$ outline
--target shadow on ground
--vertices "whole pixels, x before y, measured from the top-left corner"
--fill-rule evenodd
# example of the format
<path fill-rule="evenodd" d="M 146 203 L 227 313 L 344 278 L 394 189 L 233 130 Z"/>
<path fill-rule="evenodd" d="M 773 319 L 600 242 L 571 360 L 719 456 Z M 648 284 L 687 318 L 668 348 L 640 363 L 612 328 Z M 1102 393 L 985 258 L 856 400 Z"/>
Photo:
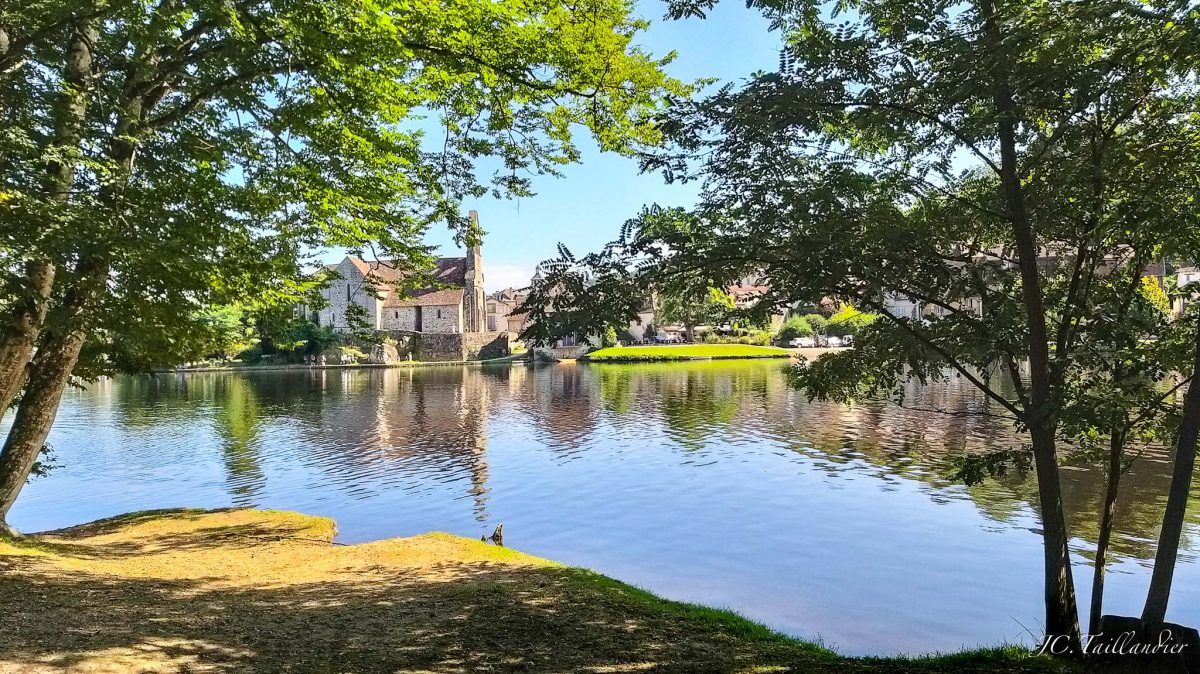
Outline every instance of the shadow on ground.
<path fill-rule="evenodd" d="M 0 672 L 341 672 L 914 671 L 1023 671 L 1025 666 L 981 656 L 942 661 L 844 660 L 818 647 L 779 636 L 730 614 L 663 600 L 601 576 L 465 539 L 437 534 L 352 546 L 332 546 L 332 522 L 292 514 L 242 510 L 209 513 L 185 512 L 142 515 L 34 537 L 21 542 L 0 541 Z M 1023 663 L 1043 670 L 1046 663 Z"/>

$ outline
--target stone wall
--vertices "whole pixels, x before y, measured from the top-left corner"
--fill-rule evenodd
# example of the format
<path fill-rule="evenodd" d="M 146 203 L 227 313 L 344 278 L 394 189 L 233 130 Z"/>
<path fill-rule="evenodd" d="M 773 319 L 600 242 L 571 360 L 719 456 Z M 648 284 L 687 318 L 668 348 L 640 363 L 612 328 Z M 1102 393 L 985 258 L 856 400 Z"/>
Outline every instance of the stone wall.
<path fill-rule="evenodd" d="M 361 271 L 346 257 L 336 269 L 342 277 L 331 283 L 329 287 L 321 291 L 327 306 L 320 310 L 317 319 L 320 325 L 331 326 L 338 329 L 348 328 L 346 313 L 351 303 L 358 304 L 366 309 L 366 319 L 371 327 L 378 326 L 379 303 Z"/>
<path fill-rule="evenodd" d="M 388 330 L 384 332 L 396 342 L 395 358 L 399 361 L 412 360 L 427 362 L 454 362 L 468 360 L 480 360 L 501 357 L 511 354 L 510 334 L 506 332 L 465 333 L 451 334 Z"/>
<path fill-rule="evenodd" d="M 390 307 L 384 309 L 380 328 L 387 331 L 416 331 L 416 307 Z"/>
<path fill-rule="evenodd" d="M 462 305 L 430 305 L 421 307 L 421 333 L 441 333 L 446 334 L 462 332 Z M 387 331 L 417 331 L 417 308 L 412 306 L 389 307 L 382 310 L 380 329 Z"/>
<path fill-rule="evenodd" d="M 467 333 L 463 335 L 466 358 L 470 360 L 482 360 L 503 357 L 511 354 L 511 334 L 505 331 L 496 331 L 494 332 L 487 332 Z"/>
<path fill-rule="evenodd" d="M 465 360 L 465 353 L 462 334 L 418 333 L 416 343 L 416 352 L 413 359 L 425 362 L 448 362 Z"/>

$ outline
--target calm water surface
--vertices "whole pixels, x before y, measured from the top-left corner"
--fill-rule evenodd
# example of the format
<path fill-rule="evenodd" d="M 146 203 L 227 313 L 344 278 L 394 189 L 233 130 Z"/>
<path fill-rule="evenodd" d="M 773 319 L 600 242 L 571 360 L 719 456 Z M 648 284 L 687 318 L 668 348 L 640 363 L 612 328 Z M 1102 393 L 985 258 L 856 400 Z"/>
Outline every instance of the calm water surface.
<path fill-rule="evenodd" d="M 947 479 L 955 455 L 1020 443 L 1002 420 L 910 410 L 886 403 L 854 406 L 809 403 L 789 388 L 778 362 L 722 363 L 316 371 L 194 374 L 108 380 L 68 395 L 50 439 L 61 467 L 27 487 L 10 517 L 24 531 L 55 528 L 133 510 L 178 506 L 261 506 L 335 517 L 342 542 L 355 542 L 441 530 L 477 537 L 504 522 L 507 544 L 527 552 L 589 567 L 672 598 L 728 607 L 789 633 L 822 641 L 846 654 L 925 652 L 1024 640 L 1038 630 L 1041 608 L 1039 519 L 1032 480 L 1017 478 L 966 488 Z M 1107 610 L 1128 614 L 1139 613 L 1170 470 L 1169 457 L 1150 452 L 1125 477 Z M 1082 607 L 1086 605 L 1100 486 L 1098 470 L 1072 467 L 1063 474 Z M 1191 508 L 1169 619 L 1200 624 L 1200 503 Z M 967 384 L 952 381 L 909 392 L 907 406 L 962 411 L 985 404 Z"/>

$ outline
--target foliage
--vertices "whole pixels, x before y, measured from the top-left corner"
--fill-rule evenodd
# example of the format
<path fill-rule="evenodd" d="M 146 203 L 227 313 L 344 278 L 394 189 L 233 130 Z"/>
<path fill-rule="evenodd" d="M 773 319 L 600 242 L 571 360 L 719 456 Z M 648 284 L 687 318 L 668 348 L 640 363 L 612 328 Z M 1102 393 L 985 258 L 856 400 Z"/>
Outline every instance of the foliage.
<path fill-rule="evenodd" d="M 235 302 L 286 308 L 305 297 L 312 284 L 302 279 L 308 251 L 329 246 L 376 252 L 419 270 L 434 260 L 420 238 L 433 222 L 447 222 L 461 242 L 480 236 L 459 210 L 460 199 L 485 194 L 528 196 L 530 174 L 551 173 L 579 158 L 573 129 L 587 129 L 603 149 L 629 153 L 661 137 L 648 116 L 669 95 L 687 94 L 688 87 L 662 74 L 670 56 L 657 60 L 633 43 L 646 23 L 631 16 L 629 4 L 608 0 L 517 7 L 469 0 L 449 5 L 305 0 L 228 2 L 203 0 L 187 3 L 96 3 L 93 12 L 76 14 L 71 3 L 25 3 L 0 9 L 0 76 L 5 92 L 0 123 L 6 158 L 0 165 L 0 246 L 6 310 L 19 308 L 12 300 L 30 291 L 21 264 L 45 259 L 58 269 L 53 301 L 85 296 L 70 289 L 106 276 L 106 291 L 86 300 L 86 310 L 51 307 L 49 322 L 81 324 L 91 339 L 77 374 L 88 376 L 121 369 L 139 371 L 188 359 L 209 337 L 202 324 L 206 307 Z M 499 167 L 492 176 L 476 175 L 476 165 Z M 91 86 L 75 86 L 74 66 Z"/>
<path fill-rule="evenodd" d="M 596 350 L 586 355 L 589 361 L 624 362 L 665 361 L 699 359 L 774 358 L 786 358 L 791 355 L 788 351 L 773 347 L 739 344 L 726 344 L 702 345 L 691 344 L 687 345 L 635 346 Z"/>
<path fill-rule="evenodd" d="M 1166 315 L 1171 312 L 1171 301 L 1166 291 L 1155 278 L 1147 276 L 1142 278 L 1140 292 L 1143 298 L 1153 307 L 1162 314 Z"/>
<path fill-rule="evenodd" d="M 246 316 L 241 307 L 234 305 L 220 305 L 201 311 L 196 319 L 196 325 L 207 337 L 207 341 L 201 342 L 197 354 L 206 357 L 217 357 L 229 361 L 254 344 L 252 319 Z"/>
<path fill-rule="evenodd" d="M 727 293 L 715 287 L 686 288 L 659 292 L 656 313 L 660 321 L 684 325 L 690 338 L 694 327 L 704 325 L 718 325 L 729 319 L 734 309 L 733 298 Z"/>
<path fill-rule="evenodd" d="M 814 334 L 818 335 L 822 335 L 826 334 L 829 321 L 826 317 L 818 313 L 804 315 L 804 318 L 811 328 Z"/>
<path fill-rule="evenodd" d="M 811 324 L 805 317 L 797 315 L 792 315 L 782 325 L 776 336 L 778 341 L 785 344 L 796 338 L 812 336 L 814 334 L 814 330 Z"/>
<path fill-rule="evenodd" d="M 614 329 L 611 325 L 606 327 L 603 333 L 602 333 L 600 342 L 601 347 L 608 348 L 617 346 L 618 338 L 615 328 Z"/>
<path fill-rule="evenodd" d="M 368 358 L 367 354 L 356 346 L 346 345 L 338 347 L 339 353 L 352 359 L 352 362 L 364 362 Z"/>
<path fill-rule="evenodd" d="M 1058 471 L 1058 446 L 1091 426 L 1106 434 L 1123 432 L 1124 419 L 1157 425 L 1179 406 L 1156 385 L 1168 372 L 1191 374 L 1187 345 L 1195 332 L 1191 322 L 1158 320 L 1142 310 L 1162 303 L 1141 295 L 1141 272 L 1154 259 L 1200 259 L 1200 211 L 1194 208 L 1200 141 L 1196 77 L 1200 64 L 1200 18 L 1181 3 L 1152 3 L 1140 12 L 1117 0 L 1089 2 L 992 0 L 930 4 L 919 11 L 899 0 L 827 3 L 760 3 L 786 40 L 778 71 L 754 75 L 744 87 L 727 86 L 704 101 L 674 107 L 663 122 L 672 150 L 645 156 L 642 164 L 672 180 L 697 179 L 705 186 L 695 209 L 647 207 L 604 250 L 566 264 L 550 283 L 576 273 L 607 289 L 603 298 L 572 297 L 571 310 L 602 315 L 625 308 L 617 294 L 647 285 L 662 288 L 726 287 L 749 273 L 764 279 L 771 289 L 755 308 L 761 312 L 831 300 L 877 314 L 878 321 L 855 320 L 856 349 L 825 356 L 796 370 L 795 381 L 812 398 L 848 400 L 869 396 L 902 400 L 904 383 L 936 381 L 953 372 L 975 385 L 988 401 L 979 413 L 1006 417 L 1029 434 L 1043 525 L 1048 631 L 1076 638 L 1078 623 Z M 905 295 L 937 310 L 921 321 L 886 314 L 882 299 L 889 294 Z M 1120 391 L 1106 405 L 1093 404 L 1099 391 Z M 638 270 L 636 274 L 606 276 L 615 268 Z M 1136 358 L 1135 373 L 1121 365 Z"/>
<path fill-rule="evenodd" d="M 849 305 L 845 305 L 829 318 L 825 333 L 833 336 L 841 337 L 857 335 L 863 327 L 871 324 L 876 318 L 875 314 L 864 313 Z"/>

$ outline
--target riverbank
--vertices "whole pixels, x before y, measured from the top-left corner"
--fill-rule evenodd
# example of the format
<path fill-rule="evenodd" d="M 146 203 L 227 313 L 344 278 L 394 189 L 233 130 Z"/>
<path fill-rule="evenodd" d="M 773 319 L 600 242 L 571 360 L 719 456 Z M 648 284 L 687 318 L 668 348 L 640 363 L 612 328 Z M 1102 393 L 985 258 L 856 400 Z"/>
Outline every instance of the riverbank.
<path fill-rule="evenodd" d="M 582 359 L 591 362 L 639 362 L 742 359 L 765 358 L 788 358 L 793 355 L 790 351 L 777 347 L 737 344 L 687 344 L 685 345 L 665 345 L 614 347 L 601 349 L 588 354 Z"/>
<path fill-rule="evenodd" d="M 785 637 L 729 612 L 669 601 L 597 574 L 477 541 L 441 533 L 348 546 L 332 544 L 336 525 L 328 519 L 278 511 L 227 510 L 138 513 L 20 539 L 0 539 L 0 672 L 274 671 L 433 672 L 502 671 L 562 672 L 693 671 L 734 672 L 769 671 L 854 672 L 1061 671 L 1062 665 L 1009 648 L 924 659 L 845 659 L 820 646 Z"/>
<path fill-rule="evenodd" d="M 308 371 L 411 368 L 485 365 L 519 363 L 526 362 L 529 357 L 523 352 L 518 354 L 491 359 L 462 361 L 401 361 L 390 363 L 361 363 L 314 365 L 300 363 L 290 364 L 262 364 L 250 365 L 236 364 L 217 366 L 183 367 L 158 371 L 163 374 L 179 374 L 209 372 Z"/>

